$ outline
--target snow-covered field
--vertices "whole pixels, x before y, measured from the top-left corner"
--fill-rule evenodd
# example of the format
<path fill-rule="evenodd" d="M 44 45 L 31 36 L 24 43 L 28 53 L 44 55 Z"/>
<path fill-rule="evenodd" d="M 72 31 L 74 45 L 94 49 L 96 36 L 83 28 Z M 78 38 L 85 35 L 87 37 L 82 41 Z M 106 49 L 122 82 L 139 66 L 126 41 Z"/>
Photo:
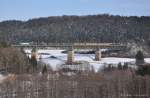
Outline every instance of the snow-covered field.
<path fill-rule="evenodd" d="M 110 57 L 102 58 L 101 61 L 95 61 L 94 58 L 95 55 L 93 54 L 75 54 L 75 61 L 88 61 L 95 69 L 96 70 L 97 70 L 101 68 L 105 65 L 109 64 L 113 64 L 114 66 L 121 62 L 121 63 L 125 63 L 125 62 L 129 63 L 133 63 L 133 64 L 135 63 L 135 59 L 133 58 L 124 58 Z M 53 70 L 57 70 L 57 66 L 58 66 L 65 63 L 67 59 L 67 54 L 62 53 L 62 51 L 65 51 L 63 50 L 38 50 L 39 56 L 37 57 L 41 58 L 40 60 L 45 63 L 50 65 L 53 69 Z M 150 63 L 150 58 L 145 58 L 145 62 Z M 30 54 L 31 52 L 31 50 L 25 50 L 25 52 Z"/>

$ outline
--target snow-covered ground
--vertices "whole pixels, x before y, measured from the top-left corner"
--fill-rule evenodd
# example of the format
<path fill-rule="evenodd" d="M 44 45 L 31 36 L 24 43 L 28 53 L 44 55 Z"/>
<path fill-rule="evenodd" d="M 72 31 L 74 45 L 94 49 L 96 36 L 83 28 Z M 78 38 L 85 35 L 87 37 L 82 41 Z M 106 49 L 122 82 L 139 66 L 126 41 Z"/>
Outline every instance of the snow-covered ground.
<path fill-rule="evenodd" d="M 124 58 L 110 57 L 102 58 L 101 61 L 95 61 L 94 58 L 95 55 L 93 54 L 75 54 L 75 61 L 86 61 L 90 63 L 95 69 L 96 71 L 101 68 L 105 65 L 110 64 L 116 65 L 121 62 L 122 63 L 127 63 L 125 62 L 130 63 L 128 62 L 132 63 L 135 63 L 135 59 L 133 58 Z M 60 65 L 65 63 L 67 59 L 67 54 L 65 54 L 61 52 L 65 50 L 38 50 L 40 60 L 45 63 L 50 65 L 51 66 L 53 70 L 57 70 L 57 66 L 61 66 Z M 150 63 L 150 58 L 145 58 L 145 62 Z M 30 54 L 31 52 L 31 50 L 25 50 L 25 52 Z"/>
<path fill-rule="evenodd" d="M 6 76 L 5 76 L 1 74 L 0 75 L 0 83 L 4 82 L 2 81 L 6 79 Z"/>

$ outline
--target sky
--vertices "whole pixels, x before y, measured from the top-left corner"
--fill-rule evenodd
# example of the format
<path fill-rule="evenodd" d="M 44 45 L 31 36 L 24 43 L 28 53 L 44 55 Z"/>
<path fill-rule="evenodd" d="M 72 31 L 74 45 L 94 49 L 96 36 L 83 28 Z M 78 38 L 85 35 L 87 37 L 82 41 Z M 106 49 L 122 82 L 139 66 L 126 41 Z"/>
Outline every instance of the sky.
<path fill-rule="evenodd" d="M 104 14 L 108 14 L 126 16 L 150 16 L 150 0 L 0 0 L 0 21 L 9 20 L 21 20 L 25 21 L 29 19 L 43 17 L 53 16 L 72 15 L 89 15 Z"/>

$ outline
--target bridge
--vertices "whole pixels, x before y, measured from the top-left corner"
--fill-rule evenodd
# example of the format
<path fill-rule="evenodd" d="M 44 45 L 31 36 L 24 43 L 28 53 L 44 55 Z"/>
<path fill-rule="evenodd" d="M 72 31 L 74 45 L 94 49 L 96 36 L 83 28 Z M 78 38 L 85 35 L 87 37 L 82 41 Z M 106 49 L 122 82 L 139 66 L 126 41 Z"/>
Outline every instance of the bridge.
<path fill-rule="evenodd" d="M 23 48 L 32 48 L 30 49 L 35 48 L 40 49 L 40 48 L 44 49 L 42 48 L 48 48 L 63 49 L 67 49 L 68 51 L 67 63 L 70 64 L 72 64 L 74 61 L 74 49 L 91 49 L 95 50 L 95 60 L 97 61 L 101 60 L 101 49 L 118 49 L 123 50 L 121 49 L 126 49 L 126 45 L 118 43 L 50 43 L 46 45 L 31 45 L 33 44 L 23 45 L 20 44 L 16 45 L 12 45 L 12 47 Z"/>
<path fill-rule="evenodd" d="M 15 45 L 11 45 L 14 47 L 18 47 L 22 48 L 20 47 L 25 48 L 36 48 L 34 47 L 39 48 L 46 48 L 51 47 L 55 48 L 59 49 L 57 48 L 64 49 L 72 49 L 70 48 L 79 49 L 98 49 L 96 48 L 103 49 L 101 48 L 105 49 L 108 48 L 106 49 L 111 48 L 111 49 L 114 48 L 118 48 L 116 49 L 120 48 L 118 49 L 123 48 L 127 47 L 126 46 L 126 45 L 118 43 L 50 43 L 46 45 L 37 45 L 33 44 L 23 45 L 19 44 Z"/>

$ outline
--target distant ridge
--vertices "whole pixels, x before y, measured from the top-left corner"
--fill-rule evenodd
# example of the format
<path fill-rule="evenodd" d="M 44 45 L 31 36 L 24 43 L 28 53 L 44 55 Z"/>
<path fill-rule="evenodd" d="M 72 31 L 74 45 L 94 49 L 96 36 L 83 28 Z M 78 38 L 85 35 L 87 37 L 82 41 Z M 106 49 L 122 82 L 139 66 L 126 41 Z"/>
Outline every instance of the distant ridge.
<path fill-rule="evenodd" d="M 77 16 L 56 16 L 46 17 L 31 19 L 27 21 L 23 21 L 13 20 L 0 22 L 0 42 L 18 43 L 19 42 L 39 42 L 37 43 L 46 42 L 44 43 L 53 42 L 83 42 L 115 42 L 128 43 L 126 42 L 143 43 L 149 46 L 150 42 L 150 39 L 149 41 L 150 35 L 150 17 L 148 16 L 143 16 L 139 17 L 135 16 L 123 16 L 103 14 L 101 15 L 97 15 Z"/>

